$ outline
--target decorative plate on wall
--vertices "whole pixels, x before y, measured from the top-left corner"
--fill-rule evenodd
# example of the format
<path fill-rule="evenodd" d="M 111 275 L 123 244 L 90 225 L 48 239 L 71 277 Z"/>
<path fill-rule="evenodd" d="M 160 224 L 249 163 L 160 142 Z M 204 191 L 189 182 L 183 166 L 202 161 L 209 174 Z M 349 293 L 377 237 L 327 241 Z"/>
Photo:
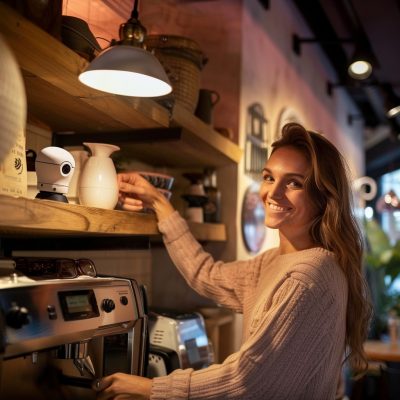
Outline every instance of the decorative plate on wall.
<path fill-rule="evenodd" d="M 265 217 L 265 212 L 264 205 L 259 195 L 259 189 L 260 185 L 257 183 L 252 183 L 247 189 L 244 196 L 242 206 L 241 222 L 243 239 L 247 250 L 252 253 L 258 253 L 262 247 L 266 236 Z"/>
<path fill-rule="evenodd" d="M 276 127 L 276 129 L 275 133 L 271 139 L 272 139 L 272 143 L 280 138 L 281 136 L 282 129 L 285 124 L 292 122 L 296 122 L 302 125 L 304 125 L 303 119 L 301 118 L 297 112 L 293 108 L 289 107 L 284 107 L 286 108 L 283 108 L 279 115 Z"/>

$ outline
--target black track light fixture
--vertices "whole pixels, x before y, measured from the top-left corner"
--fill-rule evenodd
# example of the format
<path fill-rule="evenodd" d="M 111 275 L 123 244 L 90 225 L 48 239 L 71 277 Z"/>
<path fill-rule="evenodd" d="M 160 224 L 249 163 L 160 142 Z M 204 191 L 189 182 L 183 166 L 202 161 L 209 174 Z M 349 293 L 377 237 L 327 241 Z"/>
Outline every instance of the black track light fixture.
<path fill-rule="evenodd" d="M 340 43 L 351 43 L 355 44 L 355 50 L 349 62 L 347 71 L 349 76 L 354 79 L 361 80 L 367 79 L 372 73 L 374 64 L 373 57 L 368 49 L 369 46 L 363 45 L 363 41 L 351 38 L 335 38 L 331 39 L 325 38 L 300 38 L 297 34 L 293 34 L 292 39 L 292 48 L 296 55 L 301 55 L 301 44 L 309 44 L 318 43 L 328 45 L 336 45 Z"/>

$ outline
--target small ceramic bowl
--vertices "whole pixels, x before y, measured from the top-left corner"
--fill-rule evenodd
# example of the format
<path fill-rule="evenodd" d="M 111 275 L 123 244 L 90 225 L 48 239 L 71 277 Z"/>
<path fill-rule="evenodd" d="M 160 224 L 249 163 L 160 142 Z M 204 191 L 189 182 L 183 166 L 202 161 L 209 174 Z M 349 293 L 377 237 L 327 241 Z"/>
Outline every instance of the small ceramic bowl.
<path fill-rule="evenodd" d="M 174 177 L 167 175 L 159 173 L 153 172 L 140 171 L 139 174 L 147 180 L 154 186 L 159 189 L 170 190 L 171 190 L 172 186 L 174 182 Z"/>

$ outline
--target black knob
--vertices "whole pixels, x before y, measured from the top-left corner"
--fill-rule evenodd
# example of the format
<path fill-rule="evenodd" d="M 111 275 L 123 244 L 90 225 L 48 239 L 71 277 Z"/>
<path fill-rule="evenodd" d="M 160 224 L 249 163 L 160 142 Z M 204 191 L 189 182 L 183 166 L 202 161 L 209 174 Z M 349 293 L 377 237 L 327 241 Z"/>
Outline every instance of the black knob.
<path fill-rule="evenodd" d="M 102 303 L 102 307 L 104 311 L 108 313 L 114 310 L 115 308 L 115 304 L 113 300 L 111 299 L 104 299 Z"/>
<path fill-rule="evenodd" d="M 127 305 L 128 303 L 129 302 L 127 297 L 125 296 L 121 296 L 120 299 L 121 304 L 123 305 Z"/>
<path fill-rule="evenodd" d="M 9 310 L 6 315 L 6 321 L 7 325 L 15 329 L 20 329 L 24 325 L 28 324 L 29 323 L 29 319 L 28 318 L 29 314 L 28 309 L 24 307 L 20 307 L 17 305 L 13 305 Z"/>

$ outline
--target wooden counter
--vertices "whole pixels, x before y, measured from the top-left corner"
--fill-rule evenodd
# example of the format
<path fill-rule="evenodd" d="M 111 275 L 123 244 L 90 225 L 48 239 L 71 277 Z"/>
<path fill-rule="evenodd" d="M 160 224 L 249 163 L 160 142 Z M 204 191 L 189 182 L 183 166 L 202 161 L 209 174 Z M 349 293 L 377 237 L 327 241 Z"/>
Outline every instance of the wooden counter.
<path fill-rule="evenodd" d="M 394 343 L 373 340 L 369 340 L 364 343 L 364 349 L 366 353 L 368 359 L 374 361 L 389 361 L 400 362 L 400 342 Z"/>

